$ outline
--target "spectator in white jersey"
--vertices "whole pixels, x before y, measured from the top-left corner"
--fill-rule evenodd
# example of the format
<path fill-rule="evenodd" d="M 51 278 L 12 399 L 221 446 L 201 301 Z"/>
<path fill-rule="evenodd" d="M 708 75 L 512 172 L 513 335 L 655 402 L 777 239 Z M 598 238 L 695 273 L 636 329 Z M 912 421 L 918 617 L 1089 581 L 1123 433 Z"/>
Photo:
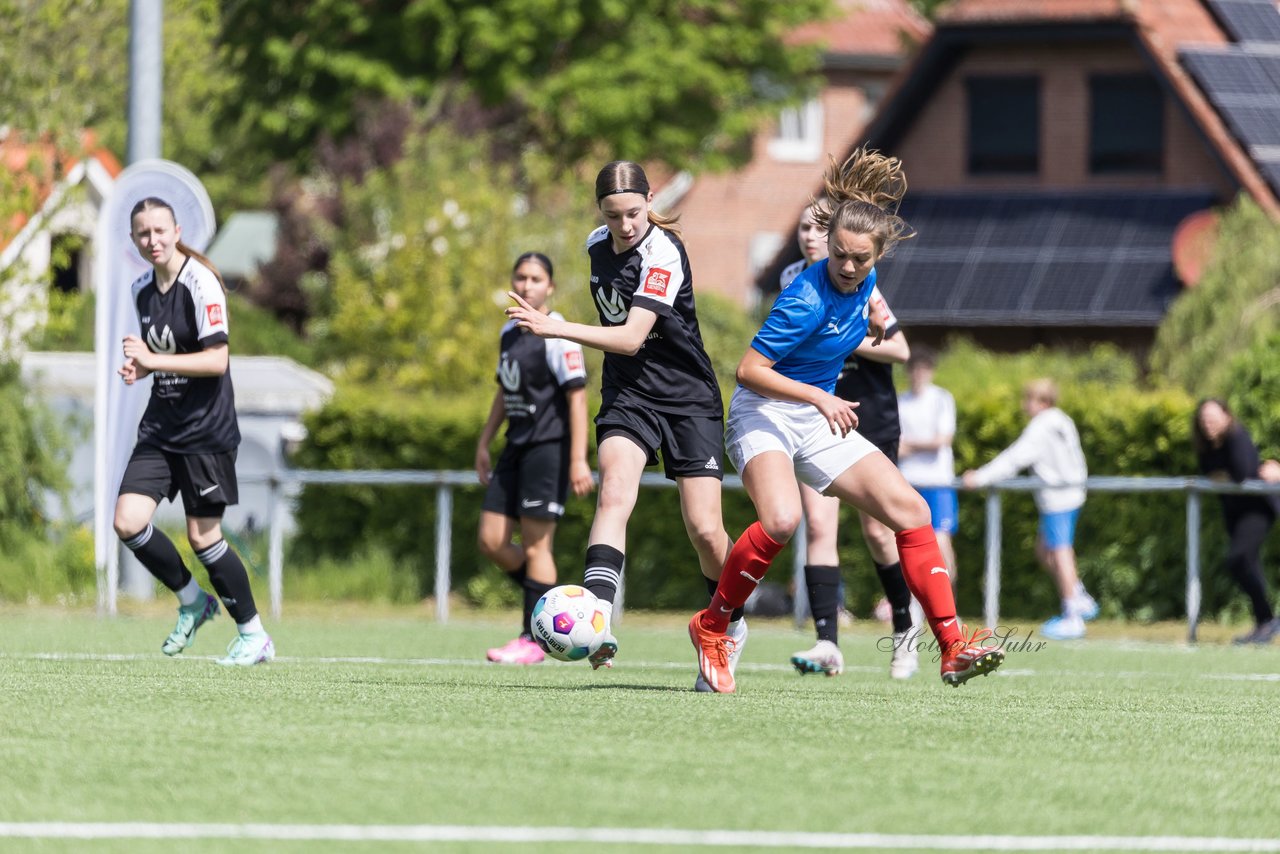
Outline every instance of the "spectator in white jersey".
<path fill-rule="evenodd" d="M 723 473 L 723 405 L 714 371 L 700 336 L 689 261 L 674 221 L 653 210 L 651 190 L 643 169 L 632 161 L 613 161 L 598 173 L 594 192 L 605 223 L 587 236 L 591 289 L 601 326 L 568 322 L 542 314 L 516 293 L 506 315 L 540 337 L 566 339 L 604 351 L 600 410 L 596 419 L 600 486 L 585 562 L 584 586 L 599 597 L 610 619 L 624 565 L 627 523 L 637 500 L 642 472 L 661 458 L 666 476 L 677 484 L 683 519 L 710 595 L 732 543 L 722 521 L 721 484 Z M 611 665 L 619 645 L 608 626 L 602 644 L 589 658 L 594 669 Z M 747 635 L 741 605 L 733 610 L 730 630 L 740 648 Z M 710 690 L 699 675 L 695 689 Z"/>
<path fill-rule="evenodd" d="M 1055 581 L 1062 602 L 1062 613 L 1042 624 L 1041 633 L 1051 640 L 1066 640 L 1084 638 L 1086 622 L 1097 617 L 1098 605 L 1078 577 L 1074 544 L 1076 525 L 1086 494 L 1083 484 L 1087 476 L 1087 467 L 1076 428 L 1071 418 L 1057 406 L 1058 391 L 1051 379 L 1037 379 L 1026 383 L 1021 406 L 1030 421 L 1016 441 L 983 467 L 965 472 L 963 481 L 966 488 L 974 489 L 1010 478 L 1023 469 L 1029 469 L 1047 485 L 1034 493 L 1040 517 L 1036 549 L 1037 558 Z"/>
<path fill-rule="evenodd" d="M 791 655 L 790 662 L 801 673 L 823 673 L 830 677 L 844 672 L 843 654 L 838 645 L 839 614 L 842 588 L 838 551 L 839 498 L 822 495 L 805 483 L 799 484 L 806 521 L 807 547 L 804 575 L 807 595 L 817 637 L 814 647 Z M 891 365 L 905 361 L 910 353 L 906 338 L 878 288 L 872 288 L 871 307 L 885 329 L 884 340 L 875 346 L 866 338 L 846 359 L 837 378 L 835 392 L 838 397 L 859 403 L 858 433 L 876 445 L 891 461 L 897 458 L 899 429 L 896 396 Z M 918 648 L 907 638 L 912 627 L 911 596 L 901 572 L 893 531 L 869 514 L 857 512 L 864 538 L 892 611 L 894 640 L 891 653 L 890 676 L 899 679 L 910 678 L 918 668 Z M 802 214 L 796 237 L 804 257 L 783 270 L 779 282 L 784 291 L 808 266 L 827 257 L 827 234 L 815 218 L 815 206 L 821 202 L 809 205 Z"/>
<path fill-rule="evenodd" d="M 937 357 L 929 347 L 916 347 L 906 363 L 910 387 L 898 397 L 898 410 L 901 429 L 898 464 L 905 478 L 924 497 L 930 508 L 932 524 L 954 588 L 956 581 L 956 563 L 952 538 L 958 528 L 958 500 L 953 484 L 955 477 L 952 444 L 956 428 L 956 406 L 951 393 L 933 383 Z"/>
<path fill-rule="evenodd" d="M 224 282 L 209 260 L 181 242 L 181 228 L 170 205 L 157 197 L 139 201 L 131 211 L 131 239 L 152 269 L 133 282 L 130 292 L 139 317 L 141 335 L 127 335 L 123 341 L 124 362 L 118 373 L 129 386 L 149 375 L 153 378 L 150 400 L 139 425 L 138 441 L 124 473 L 114 514 L 115 532 L 141 563 L 179 598 L 179 615 L 175 628 L 161 646 L 164 653 L 173 657 L 191 645 L 197 630 L 219 612 L 219 598 L 237 624 L 237 634 L 219 665 L 253 665 L 274 659 L 274 646 L 258 615 L 245 566 L 223 537 L 221 522 L 226 507 L 239 501 L 235 464 L 240 438 L 229 366 L 228 319 Z M 217 598 L 204 591 L 192 576 L 171 540 L 151 523 L 160 499 L 174 497 L 181 492 L 190 546 L 207 571 Z"/>
<path fill-rule="evenodd" d="M 533 640 L 529 621 L 538 599 L 555 585 L 557 576 L 553 550 L 554 536 L 570 487 L 578 497 L 587 494 L 595 486 L 587 458 L 586 374 L 582 348 L 571 340 L 538 338 L 509 321 L 502 327 L 497 375 L 498 388 L 476 447 L 475 467 L 479 481 L 487 487 L 479 524 L 479 550 L 503 570 L 522 591 L 521 631 L 508 644 L 487 650 L 487 659 L 496 663 L 531 664 L 541 662 L 546 654 Z M 540 252 L 526 252 L 517 259 L 511 277 L 512 290 L 533 307 L 556 319 L 564 319 L 547 304 L 555 289 L 552 261 Z M 506 443 L 496 466 L 492 466 L 489 447 L 503 421 L 507 422 Z M 512 542 L 518 526 L 520 543 Z"/>

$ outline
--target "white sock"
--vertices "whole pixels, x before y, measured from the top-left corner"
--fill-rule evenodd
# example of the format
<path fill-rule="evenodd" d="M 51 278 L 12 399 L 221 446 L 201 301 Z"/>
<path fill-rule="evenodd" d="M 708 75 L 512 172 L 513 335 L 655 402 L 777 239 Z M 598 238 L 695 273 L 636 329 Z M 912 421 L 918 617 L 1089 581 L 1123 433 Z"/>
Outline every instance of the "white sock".
<path fill-rule="evenodd" d="M 246 635 L 264 632 L 264 628 L 259 616 L 255 614 L 248 622 L 242 624 L 238 623 L 237 627 L 240 633 Z"/>
<path fill-rule="evenodd" d="M 187 607 L 194 605 L 199 600 L 202 590 L 197 581 L 192 577 L 184 587 L 175 593 L 181 605 Z"/>

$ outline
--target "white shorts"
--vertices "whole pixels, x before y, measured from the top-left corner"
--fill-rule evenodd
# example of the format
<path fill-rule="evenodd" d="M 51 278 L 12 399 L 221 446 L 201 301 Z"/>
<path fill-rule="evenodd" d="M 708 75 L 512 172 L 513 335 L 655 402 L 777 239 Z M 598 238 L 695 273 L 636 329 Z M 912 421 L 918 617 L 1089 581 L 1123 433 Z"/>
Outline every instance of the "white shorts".
<path fill-rule="evenodd" d="M 833 435 L 825 417 L 813 405 L 770 399 L 739 386 L 731 398 L 726 426 L 726 450 L 736 469 L 741 472 L 751 459 L 764 452 L 780 451 L 792 458 L 797 479 L 823 493 L 834 480 L 867 455 L 877 451 L 877 447 L 855 431 L 845 436 Z"/>

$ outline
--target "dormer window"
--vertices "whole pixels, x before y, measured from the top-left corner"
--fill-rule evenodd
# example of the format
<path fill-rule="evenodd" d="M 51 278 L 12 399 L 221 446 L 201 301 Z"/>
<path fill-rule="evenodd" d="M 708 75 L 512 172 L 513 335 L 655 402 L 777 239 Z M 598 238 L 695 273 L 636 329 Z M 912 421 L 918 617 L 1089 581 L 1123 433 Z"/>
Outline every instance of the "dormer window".
<path fill-rule="evenodd" d="M 768 154 L 776 160 L 794 162 L 813 162 L 818 160 L 822 152 L 823 124 L 823 112 L 821 102 L 814 98 L 799 106 L 785 108 L 781 113 L 775 133 L 768 143 Z"/>
<path fill-rule="evenodd" d="M 968 109 L 968 172 L 973 175 L 1036 174 L 1039 170 L 1039 112 L 1039 79 L 1033 76 L 985 77 L 969 78 L 966 82 Z"/>
<path fill-rule="evenodd" d="M 1090 106 L 1090 124 L 1089 171 L 1093 174 L 1138 173 L 1160 173 L 1163 167 L 1164 96 L 1156 80 L 1147 74 L 1129 75 L 1094 75 L 1089 78 Z"/>

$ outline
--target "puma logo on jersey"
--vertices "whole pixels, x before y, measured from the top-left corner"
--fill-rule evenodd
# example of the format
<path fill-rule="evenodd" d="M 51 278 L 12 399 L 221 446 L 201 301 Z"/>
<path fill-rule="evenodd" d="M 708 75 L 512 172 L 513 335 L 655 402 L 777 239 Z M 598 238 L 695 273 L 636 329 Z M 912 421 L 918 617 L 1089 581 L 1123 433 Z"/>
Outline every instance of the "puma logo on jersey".
<path fill-rule="evenodd" d="M 148 330 L 147 337 L 147 342 L 150 349 L 155 353 L 170 354 L 176 353 L 176 346 L 171 328 L 167 324 L 161 333 L 157 334 L 157 328 L 153 326 Z"/>
<path fill-rule="evenodd" d="M 621 323 L 627 315 L 627 309 L 623 302 L 621 295 L 615 289 L 602 287 L 595 292 L 595 300 L 602 316 L 607 320 L 614 323 Z"/>
<path fill-rule="evenodd" d="M 840 330 L 838 322 L 833 320 L 827 324 L 827 329 L 836 333 L 836 334 L 840 334 Z"/>
<path fill-rule="evenodd" d="M 946 569 L 941 567 L 934 567 L 930 569 L 930 574 L 948 574 Z"/>
<path fill-rule="evenodd" d="M 502 385 L 507 391 L 514 392 L 519 390 L 521 377 L 519 362 L 509 361 L 504 355 L 499 368 L 499 378 Z"/>

